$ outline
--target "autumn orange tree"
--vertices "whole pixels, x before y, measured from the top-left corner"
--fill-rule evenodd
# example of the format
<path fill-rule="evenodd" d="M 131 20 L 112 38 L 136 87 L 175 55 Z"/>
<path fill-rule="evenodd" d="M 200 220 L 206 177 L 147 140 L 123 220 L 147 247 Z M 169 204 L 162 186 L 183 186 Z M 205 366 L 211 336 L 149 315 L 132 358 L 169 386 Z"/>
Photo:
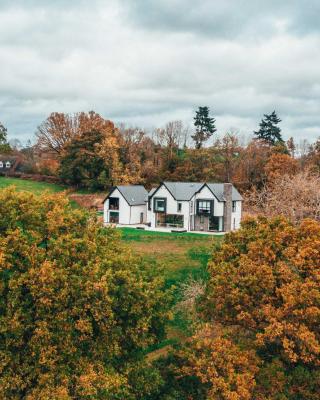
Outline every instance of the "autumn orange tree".
<path fill-rule="evenodd" d="M 320 223 L 307 219 L 297 226 L 282 218 L 269 219 L 263 218 L 246 220 L 239 231 L 228 234 L 223 243 L 217 245 L 208 267 L 209 279 L 205 292 L 199 303 L 199 311 L 202 322 L 193 337 L 182 348 L 172 355 L 173 359 L 166 363 L 163 372 L 165 376 L 170 376 L 177 393 L 191 399 L 230 400 L 296 400 L 300 399 L 315 400 L 319 398 L 320 384 Z M 189 393 L 180 382 L 189 385 Z"/>
<path fill-rule="evenodd" d="M 164 322 L 168 317 L 168 297 L 162 288 L 163 280 L 150 268 L 145 265 L 122 244 L 118 232 L 101 227 L 96 221 L 95 217 L 80 210 L 73 210 L 63 194 L 37 196 L 27 193 L 19 193 L 11 188 L 0 191 L 0 399 L 44 399 L 135 399 L 152 394 L 160 380 L 155 370 L 145 364 L 141 349 L 156 342 L 164 333 Z"/>

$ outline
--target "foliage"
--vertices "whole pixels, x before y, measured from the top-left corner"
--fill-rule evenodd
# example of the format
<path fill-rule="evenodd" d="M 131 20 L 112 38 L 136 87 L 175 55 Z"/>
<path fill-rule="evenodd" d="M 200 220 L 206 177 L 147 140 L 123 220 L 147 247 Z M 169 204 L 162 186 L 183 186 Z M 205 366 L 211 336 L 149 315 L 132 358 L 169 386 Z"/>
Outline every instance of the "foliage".
<path fill-rule="evenodd" d="M 293 176 L 298 170 L 298 164 L 297 160 L 286 154 L 280 153 L 273 153 L 270 157 L 264 168 L 268 182 L 272 182 L 279 177 L 286 175 Z"/>
<path fill-rule="evenodd" d="M 196 128 L 196 132 L 192 136 L 193 141 L 194 139 L 196 149 L 200 149 L 203 145 L 213 134 L 216 130 L 215 125 L 215 119 L 209 116 L 209 112 L 210 112 L 209 108 L 205 106 L 206 107 L 201 107 L 196 111 L 196 115 L 194 118 L 194 125 Z"/>
<path fill-rule="evenodd" d="M 272 178 L 262 187 L 258 190 L 254 187 L 246 196 L 246 206 L 253 214 L 260 214 L 269 217 L 280 215 L 284 216 L 294 223 L 298 223 L 307 218 L 312 218 L 316 220 L 320 220 L 320 179 L 318 175 L 309 171 L 300 172 L 294 175 L 285 172 L 284 168 L 281 173 L 276 173 L 277 170 L 276 165 L 270 164 L 270 171 L 272 171 Z"/>
<path fill-rule="evenodd" d="M 11 148 L 8 142 L 7 141 L 7 129 L 0 121 L 0 153 L 7 153 L 11 151 Z"/>
<path fill-rule="evenodd" d="M 319 262 L 320 224 L 311 220 L 305 220 L 298 226 L 294 226 L 281 217 L 270 220 L 261 218 L 257 220 L 248 219 L 239 231 L 229 234 L 214 255 L 209 267 L 210 278 L 201 305 L 201 317 L 207 321 L 207 329 L 199 331 L 182 352 L 187 361 L 181 369 L 182 374 L 198 377 L 207 391 L 207 399 L 291 399 L 315 399 L 320 390 L 319 377 L 320 335 L 318 327 L 320 320 L 320 275 Z"/>
<path fill-rule="evenodd" d="M 21 398 L 30 399 L 140 399 L 157 391 L 157 372 L 149 369 L 142 356 L 145 347 L 157 342 L 164 334 L 164 323 L 168 316 L 169 301 L 163 289 L 163 281 L 154 270 L 144 264 L 122 245 L 118 234 L 97 224 L 94 217 L 79 210 L 72 210 L 64 194 L 35 196 L 26 192 L 19 193 L 10 188 L 0 192 L 0 313 L 1 322 L 0 343 L 0 397 L 8 400 Z"/>
<path fill-rule="evenodd" d="M 259 124 L 260 128 L 259 130 L 254 132 L 257 138 L 262 140 L 265 141 L 271 145 L 275 145 L 278 143 L 282 143 L 283 141 L 281 134 L 281 129 L 277 126 L 281 121 L 281 120 L 277 115 L 275 111 L 274 111 L 270 114 L 264 114 L 264 117 Z"/>

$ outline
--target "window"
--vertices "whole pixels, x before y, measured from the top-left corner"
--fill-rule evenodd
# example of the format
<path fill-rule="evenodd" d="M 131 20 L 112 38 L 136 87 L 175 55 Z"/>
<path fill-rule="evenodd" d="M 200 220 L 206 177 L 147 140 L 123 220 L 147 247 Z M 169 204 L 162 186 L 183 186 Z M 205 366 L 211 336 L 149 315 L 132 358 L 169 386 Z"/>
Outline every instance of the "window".
<path fill-rule="evenodd" d="M 10 168 L 11 166 L 11 164 L 8 160 L 6 163 L 6 168 Z"/>
<path fill-rule="evenodd" d="M 180 212 L 182 211 L 182 203 L 179 202 L 177 205 L 177 211 Z"/>
<path fill-rule="evenodd" d="M 148 210 L 151 211 L 151 196 L 148 196 Z"/>
<path fill-rule="evenodd" d="M 166 199 L 164 198 L 154 198 L 154 212 L 166 212 Z"/>
<path fill-rule="evenodd" d="M 232 201 L 232 212 L 236 212 L 236 201 Z"/>
<path fill-rule="evenodd" d="M 212 201 L 208 200 L 198 200 L 197 203 L 197 211 L 198 215 L 204 214 L 207 215 L 212 214 L 213 209 L 212 205 Z"/>
<path fill-rule="evenodd" d="M 0 168 L 3 168 L 3 163 L 4 162 L 0 161 Z"/>
<path fill-rule="evenodd" d="M 109 209 L 112 210 L 119 210 L 119 198 L 114 197 L 110 197 L 109 200 Z"/>
<path fill-rule="evenodd" d="M 173 214 L 169 214 L 161 213 L 157 215 L 156 223 L 156 227 L 176 228 L 183 228 L 184 226 L 184 222 L 183 215 Z"/>
<path fill-rule="evenodd" d="M 110 210 L 110 214 L 109 221 L 111 223 L 117 223 L 115 224 L 119 223 L 119 213 L 117 212 L 111 212 Z"/>
<path fill-rule="evenodd" d="M 190 204 L 190 213 L 193 214 L 193 201 L 191 201 Z"/>

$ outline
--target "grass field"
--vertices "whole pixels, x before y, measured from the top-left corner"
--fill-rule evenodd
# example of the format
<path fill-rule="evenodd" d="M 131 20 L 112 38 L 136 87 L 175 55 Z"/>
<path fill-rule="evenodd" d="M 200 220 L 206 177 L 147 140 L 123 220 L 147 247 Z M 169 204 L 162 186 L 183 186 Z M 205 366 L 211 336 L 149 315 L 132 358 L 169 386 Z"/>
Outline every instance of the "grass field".
<path fill-rule="evenodd" d="M 206 267 L 211 255 L 214 244 L 223 239 L 223 237 L 190 233 L 167 233 L 139 230 L 132 228 L 120 228 L 123 239 L 135 252 L 143 256 L 143 258 L 153 264 L 157 265 L 163 269 L 167 288 L 173 288 L 174 302 L 176 304 L 181 300 L 181 284 L 188 282 L 189 278 L 207 280 L 207 272 Z M 160 354 L 166 350 L 167 346 L 185 339 L 190 333 L 188 323 L 180 312 L 175 311 L 173 321 L 168 322 L 168 339 L 157 347 Z"/>
<path fill-rule="evenodd" d="M 36 194 L 39 194 L 47 190 L 52 193 L 59 192 L 68 189 L 61 185 L 35 181 L 16 178 L 0 177 L 0 190 L 12 185 L 15 186 L 17 190 L 22 191 L 27 191 L 32 192 Z"/>

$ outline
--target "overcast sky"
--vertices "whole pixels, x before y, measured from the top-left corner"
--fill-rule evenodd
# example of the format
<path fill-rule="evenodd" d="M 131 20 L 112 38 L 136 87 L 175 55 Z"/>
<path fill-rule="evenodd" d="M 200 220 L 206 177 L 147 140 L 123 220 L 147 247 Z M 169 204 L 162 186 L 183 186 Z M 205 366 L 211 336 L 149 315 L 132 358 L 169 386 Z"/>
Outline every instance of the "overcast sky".
<path fill-rule="evenodd" d="M 76 0 L 0 0 L 0 120 L 8 129 L 10 137 L 25 140 L 33 135 L 37 127 L 52 111 L 71 112 L 95 110 L 106 118 L 144 127 L 159 126 L 170 120 L 179 119 L 191 124 L 195 108 L 206 105 L 213 111 L 219 133 L 234 128 L 245 134 L 250 134 L 257 126 L 263 114 L 276 110 L 282 119 L 281 125 L 284 137 L 306 138 L 311 141 L 320 136 L 320 0 L 276 0 L 203 0 L 199 2 L 192 0 Z"/>

